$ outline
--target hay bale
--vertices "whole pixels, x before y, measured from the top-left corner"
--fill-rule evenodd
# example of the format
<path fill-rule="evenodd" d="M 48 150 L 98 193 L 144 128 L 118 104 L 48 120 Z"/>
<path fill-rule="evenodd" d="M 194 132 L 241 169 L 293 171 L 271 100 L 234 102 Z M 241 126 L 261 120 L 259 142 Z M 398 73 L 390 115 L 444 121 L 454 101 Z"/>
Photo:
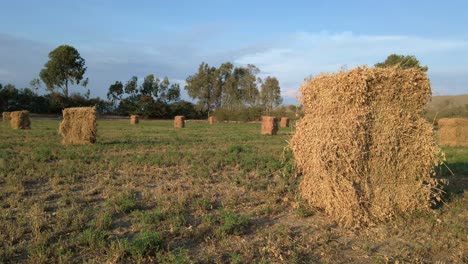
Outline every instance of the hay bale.
<path fill-rule="evenodd" d="M 63 110 L 63 120 L 60 124 L 58 132 L 62 137 L 62 144 L 86 144 L 95 143 L 97 134 L 96 113 L 96 107 L 77 107 L 75 108 L 67 108 Z"/>
<path fill-rule="evenodd" d="M 387 220 L 397 215 L 430 208 L 431 202 L 441 197 L 441 192 L 434 188 L 438 183 L 434 178 L 434 166 L 439 162 L 437 156 L 441 151 L 435 144 L 431 125 L 420 116 L 424 106 L 430 100 L 431 92 L 429 81 L 425 73 L 415 69 L 405 70 L 393 68 L 380 69 L 363 67 L 337 74 L 320 75 L 302 85 L 301 90 L 305 116 L 296 124 L 296 131 L 290 142 L 298 168 L 304 176 L 300 186 L 302 197 L 311 205 L 322 209 L 343 226 L 359 226 Z"/>
<path fill-rule="evenodd" d="M 185 126 L 185 117 L 183 116 L 175 116 L 174 123 L 174 128 L 184 128 Z"/>
<path fill-rule="evenodd" d="M 29 116 L 29 111 L 15 111 L 10 113 L 10 124 L 13 129 L 30 129 L 31 122 Z"/>
<path fill-rule="evenodd" d="M 11 118 L 10 115 L 12 113 L 8 112 L 3 112 L 2 115 L 2 122 L 5 123 L 10 123 Z"/>
<path fill-rule="evenodd" d="M 213 124 L 217 122 L 216 117 L 212 116 L 208 117 L 208 122 L 209 124 Z"/>
<path fill-rule="evenodd" d="M 261 133 L 263 135 L 276 135 L 278 130 L 278 121 L 276 117 L 270 116 L 262 116 Z"/>
<path fill-rule="evenodd" d="M 460 118 L 443 118 L 438 121 L 439 126 L 438 137 L 439 141 L 439 145 L 452 146 L 468 146 L 468 119 Z"/>
<path fill-rule="evenodd" d="M 280 121 L 280 127 L 284 128 L 289 127 L 289 118 L 287 117 L 282 117 Z"/>
<path fill-rule="evenodd" d="M 137 115 L 130 115 L 130 124 L 135 125 L 135 124 L 139 124 L 139 116 Z"/>

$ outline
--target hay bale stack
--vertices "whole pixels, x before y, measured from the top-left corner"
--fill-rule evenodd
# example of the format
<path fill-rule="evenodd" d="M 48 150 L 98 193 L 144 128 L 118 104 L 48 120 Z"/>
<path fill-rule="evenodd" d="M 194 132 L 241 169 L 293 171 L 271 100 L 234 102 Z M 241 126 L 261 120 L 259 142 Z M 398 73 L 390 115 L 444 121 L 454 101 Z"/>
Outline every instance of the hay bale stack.
<path fill-rule="evenodd" d="M 2 122 L 5 123 L 10 123 L 11 118 L 10 115 L 12 113 L 8 112 L 3 112 L 2 115 Z"/>
<path fill-rule="evenodd" d="M 29 116 L 29 111 L 15 111 L 10 113 L 10 124 L 13 129 L 30 129 L 31 122 Z"/>
<path fill-rule="evenodd" d="M 96 113 L 96 107 L 77 107 L 75 108 L 67 108 L 63 110 L 63 120 L 60 124 L 58 133 L 62 136 L 62 144 L 86 144 L 95 143 L 97 134 Z"/>
<path fill-rule="evenodd" d="M 216 117 L 212 116 L 208 117 L 208 122 L 209 124 L 213 124 L 217 122 Z"/>
<path fill-rule="evenodd" d="M 139 116 L 137 115 L 130 115 L 130 124 L 134 125 L 139 124 Z"/>
<path fill-rule="evenodd" d="M 183 116 L 175 116 L 174 123 L 174 128 L 184 128 L 185 126 L 185 117 Z"/>
<path fill-rule="evenodd" d="M 289 118 L 287 117 L 282 117 L 280 121 L 280 127 L 284 128 L 289 127 Z"/>
<path fill-rule="evenodd" d="M 438 121 L 439 126 L 438 137 L 440 145 L 451 146 L 468 146 L 468 119 L 460 118 L 443 118 Z"/>
<path fill-rule="evenodd" d="M 415 70 L 369 68 L 364 67 L 337 74 L 321 75 L 303 84 L 301 90 L 305 116 L 297 123 L 296 132 L 290 142 L 298 168 L 304 175 L 300 187 L 303 198 L 311 205 L 322 209 L 342 225 L 348 227 L 365 225 L 386 220 L 396 215 L 430 208 L 430 201 L 440 198 L 441 193 L 433 187 L 438 183 L 432 177 L 440 152 L 434 141 L 432 125 L 425 121 L 420 115 L 425 104 L 430 100 L 431 92 L 429 81 L 425 73 Z"/>
<path fill-rule="evenodd" d="M 263 135 L 276 135 L 278 130 L 278 121 L 276 117 L 270 116 L 262 116 L 261 133 Z"/>

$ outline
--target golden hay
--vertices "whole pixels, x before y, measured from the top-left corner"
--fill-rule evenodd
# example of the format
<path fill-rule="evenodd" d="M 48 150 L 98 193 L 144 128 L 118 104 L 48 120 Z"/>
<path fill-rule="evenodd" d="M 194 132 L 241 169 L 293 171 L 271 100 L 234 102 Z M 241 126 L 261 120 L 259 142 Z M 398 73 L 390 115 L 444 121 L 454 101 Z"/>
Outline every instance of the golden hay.
<path fill-rule="evenodd" d="M 184 128 L 185 126 L 185 117 L 183 116 L 175 116 L 174 123 L 174 128 Z"/>
<path fill-rule="evenodd" d="M 10 114 L 12 113 L 8 112 L 3 112 L 2 115 L 2 121 L 5 123 L 9 123 L 11 119 Z"/>
<path fill-rule="evenodd" d="M 136 125 L 134 124 L 139 124 L 139 116 L 137 115 L 130 115 L 130 124 Z"/>
<path fill-rule="evenodd" d="M 433 178 L 434 166 L 438 164 L 439 149 L 435 144 L 431 125 L 420 116 L 423 107 L 431 97 L 431 88 L 426 74 L 418 70 L 385 69 L 363 67 L 337 74 L 321 75 L 303 84 L 301 90 L 305 116 L 297 124 L 296 132 L 290 142 L 298 169 L 304 174 L 300 187 L 303 198 L 311 205 L 322 209 L 342 225 L 348 227 L 365 225 L 387 220 L 399 214 L 430 208 L 431 203 L 440 198 L 441 193 L 433 187 L 439 183 Z"/>
<path fill-rule="evenodd" d="M 278 130 L 278 123 L 277 118 L 270 116 L 262 116 L 261 133 L 263 135 L 276 135 Z"/>
<path fill-rule="evenodd" d="M 284 128 L 289 127 L 289 118 L 287 117 L 282 117 L 280 121 L 280 127 Z"/>
<path fill-rule="evenodd" d="M 31 122 L 29 116 L 29 111 L 15 111 L 10 113 L 10 124 L 13 129 L 30 129 Z"/>
<path fill-rule="evenodd" d="M 209 124 L 213 124 L 217 122 L 216 117 L 212 116 L 208 117 L 208 122 Z"/>
<path fill-rule="evenodd" d="M 62 144 L 84 144 L 95 143 L 97 134 L 96 113 L 96 107 L 77 107 L 75 108 L 67 108 L 63 110 L 63 120 L 60 124 L 58 133 L 62 136 Z"/>
<path fill-rule="evenodd" d="M 468 146 L 468 119 L 460 118 L 443 118 L 438 121 L 439 127 L 438 136 L 440 145 L 451 146 Z"/>

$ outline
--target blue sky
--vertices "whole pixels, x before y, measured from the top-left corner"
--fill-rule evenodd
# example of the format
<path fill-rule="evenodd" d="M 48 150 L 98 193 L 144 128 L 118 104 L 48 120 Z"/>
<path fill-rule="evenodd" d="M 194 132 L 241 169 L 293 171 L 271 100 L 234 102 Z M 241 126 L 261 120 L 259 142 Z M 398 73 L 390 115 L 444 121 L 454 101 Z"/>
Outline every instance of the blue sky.
<path fill-rule="evenodd" d="M 27 87 L 30 80 L 36 77 L 46 61 L 48 52 L 62 44 L 69 44 L 78 49 L 88 66 L 89 87 L 93 96 L 104 97 L 110 84 L 118 80 L 125 82 L 134 74 L 140 78 L 152 73 L 162 77 L 166 75 L 172 80 L 183 83 L 187 76 L 195 72 L 199 64 L 203 61 L 216 66 L 228 60 L 240 65 L 251 63 L 259 67 L 263 77 L 270 75 L 276 76 L 280 82 L 285 103 L 294 103 L 297 91 L 304 78 L 322 72 L 335 72 L 345 65 L 348 69 L 360 65 L 372 65 L 383 60 L 391 53 L 414 55 L 425 65 L 429 66 L 429 75 L 435 94 L 468 94 L 468 5 L 468 1 L 256 1 L 122 1 L 100 0 L 65 1 L 17 1 L 2 1 L 0 19 L 0 83 L 14 83 L 18 88 Z M 85 92 L 81 87 L 73 90 Z"/>

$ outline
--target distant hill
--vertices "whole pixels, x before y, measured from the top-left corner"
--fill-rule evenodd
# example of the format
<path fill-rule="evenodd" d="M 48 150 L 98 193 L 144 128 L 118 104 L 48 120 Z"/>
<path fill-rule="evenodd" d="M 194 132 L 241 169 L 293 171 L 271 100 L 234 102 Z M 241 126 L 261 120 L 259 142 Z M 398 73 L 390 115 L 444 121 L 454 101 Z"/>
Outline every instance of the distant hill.
<path fill-rule="evenodd" d="M 441 118 L 446 117 L 463 117 L 468 118 L 468 93 L 463 95 L 439 96 L 433 96 L 431 101 L 426 107 L 425 115 L 428 119 L 432 120 Z"/>

